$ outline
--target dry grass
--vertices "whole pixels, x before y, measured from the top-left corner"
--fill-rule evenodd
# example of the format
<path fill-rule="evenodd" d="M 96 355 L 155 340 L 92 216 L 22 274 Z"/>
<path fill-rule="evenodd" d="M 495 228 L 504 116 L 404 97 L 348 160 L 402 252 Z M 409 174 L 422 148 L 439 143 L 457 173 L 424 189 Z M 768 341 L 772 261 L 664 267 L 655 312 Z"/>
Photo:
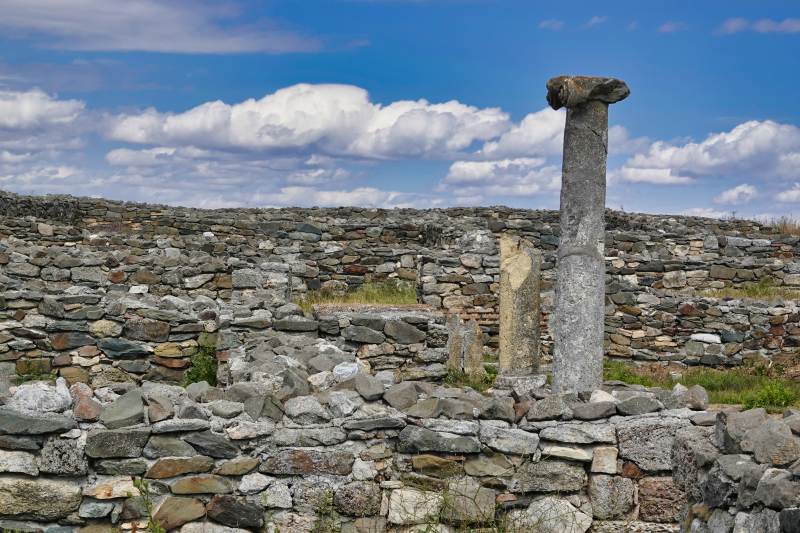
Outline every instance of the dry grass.
<path fill-rule="evenodd" d="M 701 291 L 701 295 L 717 298 L 736 298 L 734 299 L 748 298 L 772 302 L 779 301 L 800 300 L 800 290 L 775 285 L 771 278 L 764 278 L 754 283 L 746 283 L 739 287 L 728 287 L 720 289 L 708 289 Z"/>
<path fill-rule="evenodd" d="M 800 236 L 800 221 L 790 216 L 783 216 L 766 221 L 766 224 L 773 229 L 776 233 L 790 235 Z"/>
<path fill-rule="evenodd" d="M 367 304 L 402 305 L 417 304 L 417 296 L 414 284 L 402 281 L 387 281 L 378 283 L 366 283 L 355 289 L 347 291 L 343 294 L 320 290 L 310 291 L 301 299 L 296 302 L 306 312 L 311 312 L 313 305 L 332 304 L 344 305 L 351 304 Z"/>

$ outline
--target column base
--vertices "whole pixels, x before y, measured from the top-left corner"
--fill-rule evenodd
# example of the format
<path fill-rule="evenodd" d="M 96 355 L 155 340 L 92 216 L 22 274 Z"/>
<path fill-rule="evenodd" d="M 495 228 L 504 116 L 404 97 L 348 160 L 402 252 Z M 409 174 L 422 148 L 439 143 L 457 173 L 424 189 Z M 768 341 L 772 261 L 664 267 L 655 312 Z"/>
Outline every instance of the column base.
<path fill-rule="evenodd" d="M 493 387 L 497 389 L 504 389 L 511 390 L 519 397 L 527 396 L 534 391 L 543 387 L 547 382 L 547 374 L 507 375 L 501 374 L 496 377 Z"/>

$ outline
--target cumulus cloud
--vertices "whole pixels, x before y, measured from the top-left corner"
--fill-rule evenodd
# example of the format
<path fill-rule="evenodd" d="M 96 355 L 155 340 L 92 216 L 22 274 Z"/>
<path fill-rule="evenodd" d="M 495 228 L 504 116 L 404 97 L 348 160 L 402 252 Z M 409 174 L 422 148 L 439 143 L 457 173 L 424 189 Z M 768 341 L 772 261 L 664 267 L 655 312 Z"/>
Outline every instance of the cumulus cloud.
<path fill-rule="evenodd" d="M 70 123 L 75 121 L 79 114 L 84 110 L 85 104 L 77 100 L 60 100 L 37 89 L 25 91 L 0 91 L 0 129 L 12 129 L 17 130 L 37 128 Z"/>
<path fill-rule="evenodd" d="M 748 184 L 741 184 L 726 190 L 714 198 L 714 202 L 720 204 L 729 204 L 733 205 L 745 203 L 757 197 L 758 193 L 756 188 Z"/>
<path fill-rule="evenodd" d="M 722 219 L 730 216 L 732 213 L 712 208 L 704 207 L 696 207 L 694 208 L 690 208 L 683 211 L 682 214 L 689 216 L 705 217 L 706 218 Z"/>
<path fill-rule="evenodd" d="M 531 196 L 543 193 L 556 191 L 560 188 L 561 166 L 547 165 L 545 158 L 516 158 L 490 161 L 456 161 L 451 165 L 447 174 L 440 184 L 439 191 L 453 191 L 462 196 Z"/>
<path fill-rule="evenodd" d="M 509 122 L 508 115 L 497 108 L 481 109 L 455 101 L 433 104 L 425 100 L 394 102 L 388 105 L 373 103 L 364 89 L 350 85 L 324 84 L 300 84 L 281 89 L 258 100 L 252 99 L 233 105 L 218 101 L 206 103 L 182 113 L 160 113 L 152 108 L 137 114 L 119 116 L 114 119 L 110 129 L 110 138 L 133 143 L 194 146 L 220 150 L 246 150 L 266 152 L 313 153 L 339 157 L 388 158 L 415 157 L 442 157 L 467 149 L 475 142 L 494 138 L 507 129 Z"/>
<path fill-rule="evenodd" d="M 703 141 L 678 144 L 661 141 L 653 142 L 647 150 L 628 159 L 619 172 L 623 180 L 655 183 L 687 183 L 693 178 L 705 176 L 745 177 L 756 176 L 766 178 L 783 177 L 794 178 L 797 172 L 794 162 L 800 160 L 800 127 L 767 120 L 745 122 L 728 131 L 710 135 Z"/>
<path fill-rule="evenodd" d="M 738 33 L 744 31 L 752 31 L 760 33 L 800 33 L 800 18 L 788 18 L 781 20 L 777 20 L 766 18 L 751 20 L 739 17 L 726 19 L 721 25 L 718 31 L 719 33 L 728 34 Z"/>
<path fill-rule="evenodd" d="M 790 189 L 782 191 L 776 194 L 775 198 L 780 202 L 785 203 L 791 203 L 800 202 L 800 183 L 795 183 Z"/>
<path fill-rule="evenodd" d="M 230 6 L 204 1 L 175 0 L 168 2 L 153 0 L 74 0 L 67 2 L 60 0 L 3 0 L 0 28 L 4 28 L 6 35 L 37 38 L 49 47 L 73 50 L 130 51 L 185 53 L 292 52 L 317 50 L 321 45 L 317 39 L 280 28 L 270 21 L 262 20 L 247 24 L 234 24 L 238 13 Z"/>
<path fill-rule="evenodd" d="M 550 108 L 545 108 L 539 111 L 526 115 L 520 122 L 503 133 L 499 138 L 488 142 L 477 152 L 477 156 L 487 159 L 495 159 L 521 157 L 554 156 L 560 154 L 562 149 L 565 117 L 564 111 L 555 111 Z"/>

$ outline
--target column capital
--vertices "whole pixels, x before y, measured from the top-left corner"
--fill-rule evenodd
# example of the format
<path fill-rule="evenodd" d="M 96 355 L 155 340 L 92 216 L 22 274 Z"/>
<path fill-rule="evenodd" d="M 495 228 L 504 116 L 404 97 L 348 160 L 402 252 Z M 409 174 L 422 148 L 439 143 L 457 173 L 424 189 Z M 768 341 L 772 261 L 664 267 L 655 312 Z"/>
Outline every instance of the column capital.
<path fill-rule="evenodd" d="M 630 94 L 630 90 L 624 81 L 614 78 L 582 76 L 559 76 L 550 79 L 547 83 L 547 101 L 552 108 L 557 110 L 562 107 L 571 108 L 581 105 L 589 101 L 599 101 L 610 104 L 623 100 Z"/>

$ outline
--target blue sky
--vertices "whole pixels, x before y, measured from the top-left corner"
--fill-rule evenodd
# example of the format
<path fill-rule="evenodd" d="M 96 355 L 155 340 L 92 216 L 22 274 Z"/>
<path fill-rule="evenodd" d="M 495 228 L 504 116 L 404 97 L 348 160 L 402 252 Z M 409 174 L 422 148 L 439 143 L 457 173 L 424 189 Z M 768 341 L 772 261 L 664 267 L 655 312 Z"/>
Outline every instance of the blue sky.
<path fill-rule="evenodd" d="M 563 114 L 545 109 L 544 82 L 558 74 L 610 75 L 624 79 L 633 91 L 628 99 L 611 107 L 608 206 L 633 211 L 769 217 L 800 212 L 800 110 L 796 95 L 800 58 L 800 5 L 795 1 L 636 1 L 559 3 L 516 0 L 276 0 L 224 2 L 124 0 L 4 0 L 0 9 L 0 188 L 27 193 L 65 193 L 208 207 L 302 205 L 431 206 L 503 204 L 535 208 L 557 208 Z"/>

